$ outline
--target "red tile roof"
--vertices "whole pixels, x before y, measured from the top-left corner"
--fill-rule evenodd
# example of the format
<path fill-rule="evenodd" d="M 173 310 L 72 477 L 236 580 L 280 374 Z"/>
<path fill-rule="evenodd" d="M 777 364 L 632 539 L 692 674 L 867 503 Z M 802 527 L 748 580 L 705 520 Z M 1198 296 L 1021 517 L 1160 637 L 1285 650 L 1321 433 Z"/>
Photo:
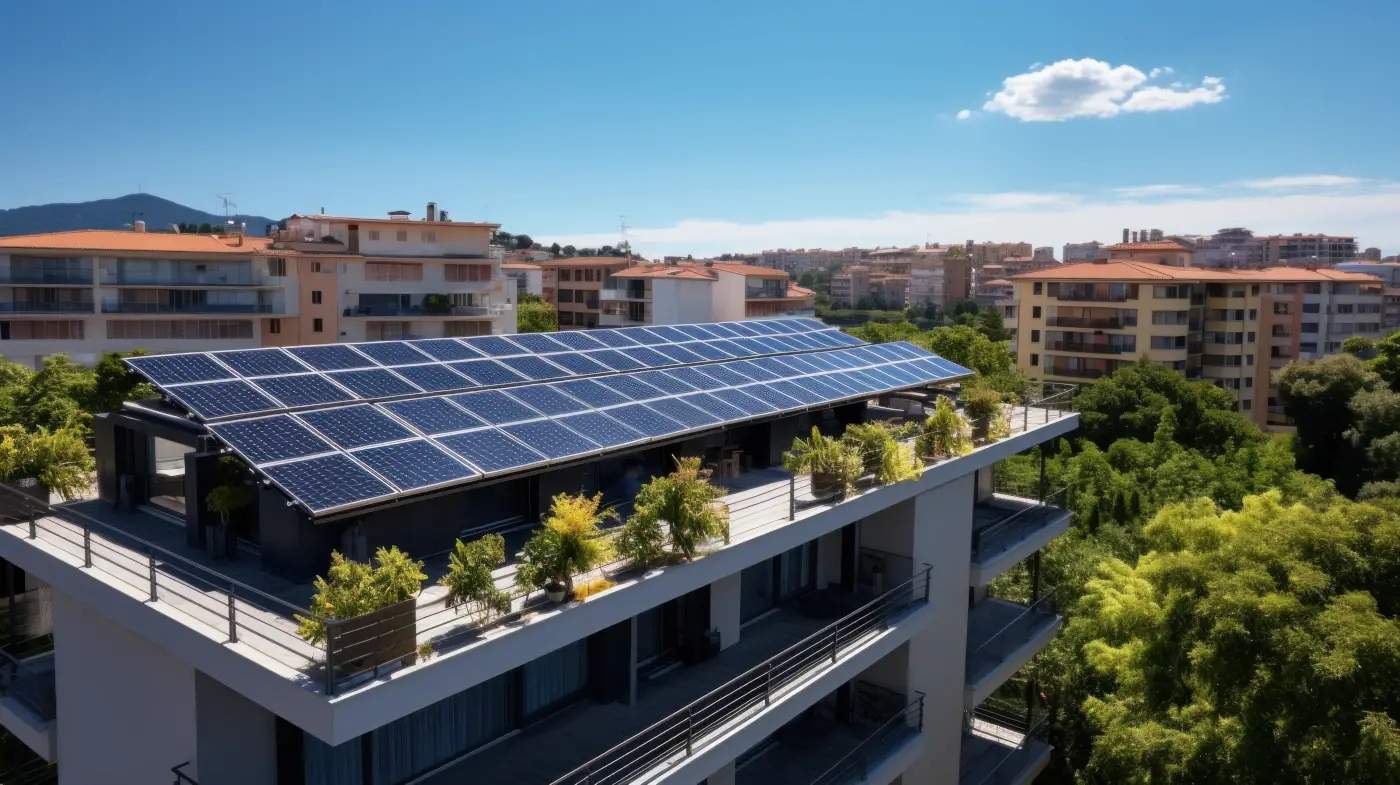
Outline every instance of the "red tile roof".
<path fill-rule="evenodd" d="M 1142 242 L 1122 243 L 1108 246 L 1105 250 L 1112 251 L 1190 251 L 1194 249 L 1175 241 L 1167 240 Z"/>
<path fill-rule="evenodd" d="M 1106 262 L 1086 262 L 1063 264 L 1056 268 L 1035 271 L 1013 276 L 1012 281 L 1129 281 L 1144 282 L 1173 280 L 1211 282 L 1321 282 L 1326 281 L 1371 282 L 1380 281 L 1375 276 L 1359 273 L 1349 273 L 1338 270 L 1278 267 L 1259 270 L 1240 270 L 1236 271 L 1193 267 L 1181 267 L 1127 260 L 1117 260 Z"/>
<path fill-rule="evenodd" d="M 201 234 L 180 234 L 157 232 L 138 232 L 126 230 L 78 230 L 53 233 L 0 237 L 0 248 L 76 251 L 148 252 L 210 254 L 250 255 L 264 251 L 271 241 L 265 237 L 243 237 L 241 245 L 238 237 Z"/>

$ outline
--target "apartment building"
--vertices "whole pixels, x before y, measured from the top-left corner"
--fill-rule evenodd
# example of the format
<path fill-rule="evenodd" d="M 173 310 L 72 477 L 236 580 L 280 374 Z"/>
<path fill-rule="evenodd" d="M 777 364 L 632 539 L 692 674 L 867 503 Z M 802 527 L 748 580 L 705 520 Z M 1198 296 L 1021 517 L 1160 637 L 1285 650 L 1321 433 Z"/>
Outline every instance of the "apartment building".
<path fill-rule="evenodd" d="M 965 255 L 969 258 L 974 268 L 979 268 L 984 265 L 1000 263 L 1011 257 L 1033 257 L 1034 250 L 1030 243 L 1022 242 L 985 242 L 979 243 L 969 239 L 963 246 Z"/>
<path fill-rule="evenodd" d="M 946 248 L 922 248 L 914 255 L 908 288 L 907 304 L 914 307 L 930 304 L 945 307 L 971 296 L 972 274 L 971 260 L 964 253 L 952 253 Z"/>
<path fill-rule="evenodd" d="M 559 329 L 563 330 L 596 328 L 600 326 L 602 313 L 601 296 L 607 277 L 634 264 L 630 259 L 615 257 L 562 257 L 538 263 L 541 269 L 543 297 L 556 308 Z"/>
<path fill-rule="evenodd" d="M 1259 246 L 1263 265 L 1312 266 L 1331 266 L 1341 262 L 1357 260 L 1361 253 L 1355 237 L 1318 234 L 1283 235 L 1258 236 L 1253 239 Z"/>
<path fill-rule="evenodd" d="M 1179 250 L 1163 249 L 1170 263 L 1107 260 L 1069 265 L 1014 277 L 1018 331 L 1017 352 L 1019 366 L 1033 378 L 1047 382 L 1078 382 L 1097 379 L 1143 357 L 1195 379 L 1205 379 L 1235 394 L 1239 409 L 1261 426 L 1287 426 L 1271 385 L 1271 373 L 1296 358 L 1310 359 L 1339 352 L 1343 341 L 1353 335 L 1378 336 L 1381 330 L 1382 286 L 1377 277 L 1340 271 L 1286 268 L 1240 271 L 1213 270 L 1178 265 Z"/>
<path fill-rule="evenodd" d="M 786 272 L 747 264 L 710 262 L 639 265 L 615 272 L 608 278 L 602 291 L 600 326 L 617 327 L 656 324 L 661 325 L 777 317 L 812 316 L 815 307 L 814 293 L 793 283 Z"/>
<path fill-rule="evenodd" d="M 1064 263 L 1070 263 L 1082 261 L 1091 261 L 1108 257 L 1103 244 L 1097 241 L 1091 241 L 1083 243 L 1066 243 L 1062 249 L 1062 258 Z"/>
<path fill-rule="evenodd" d="M 1383 288 L 1382 319 L 1382 333 L 1387 334 L 1400 328 L 1400 262 L 1344 262 L 1336 265 L 1336 269 L 1341 271 L 1375 276 L 1381 280 Z"/>
<path fill-rule="evenodd" d="M 786 272 L 795 277 L 804 272 L 815 269 L 824 269 L 832 265 L 853 263 L 861 258 L 862 249 L 852 247 L 840 250 L 810 249 L 786 249 L 766 250 L 752 257 L 745 257 L 752 264 Z"/>
<path fill-rule="evenodd" d="M 912 275 L 882 272 L 874 270 L 868 265 L 848 265 L 831 274 L 831 294 L 833 308 L 857 308 L 863 302 L 876 303 L 888 308 L 903 308 L 906 303 Z"/>
<path fill-rule="evenodd" d="M 543 297 L 543 270 L 538 264 L 523 262 L 503 262 L 501 266 L 503 274 L 508 282 L 507 287 L 513 286 L 515 290 L 516 302 L 519 303 L 519 295 L 527 293 Z"/>
<path fill-rule="evenodd" d="M 874 400 L 917 401 L 969 373 L 906 343 L 869 347 L 811 320 L 772 320 L 661 328 L 282 349 L 149 358 L 131 365 L 159 383 L 166 397 L 96 418 L 100 500 L 52 506 L 5 489 L 0 556 L 46 604 L 52 650 L 11 665 L 0 720 L 20 741 L 57 760 L 61 785 L 172 781 L 186 785 L 373 785 L 470 782 L 521 785 L 956 783 L 1026 783 L 1049 759 L 1035 693 L 1000 689 L 1052 638 L 1062 623 L 1051 594 L 1020 603 L 988 596 L 988 582 L 1023 562 L 1037 576 L 1040 550 L 1068 527 L 1068 514 L 1047 503 L 995 493 L 991 469 L 997 461 L 1071 432 L 1078 416 L 1046 402 L 1011 411 L 1011 435 L 925 467 L 920 479 L 833 496 L 777 467 L 794 436 L 895 413 Z M 576 587 L 606 574 L 614 584 L 578 602 L 513 590 L 518 549 L 557 491 L 600 493 L 611 503 L 628 503 L 642 481 L 671 469 L 674 455 L 719 462 L 731 521 L 726 536 L 702 544 L 706 557 L 647 569 L 616 563 L 577 577 Z M 324 619 L 304 606 L 333 549 L 361 559 L 382 545 L 406 548 L 439 577 L 453 542 L 504 532 L 510 556 L 494 577 L 513 600 L 502 616 L 450 605 L 436 584 L 401 605 L 348 620 Z M 407 379 L 483 370 L 451 365 L 468 352 L 536 373 L 535 382 L 483 380 L 474 391 L 309 404 L 290 412 L 256 390 L 303 389 L 244 373 L 435 357 L 442 362 L 390 366 Z M 252 467 L 256 504 L 228 526 L 250 545 L 212 559 L 200 546 L 226 542 L 200 502 L 175 526 L 143 504 L 158 488 L 148 458 L 160 440 L 184 446 L 188 499 L 207 496 L 219 458 L 236 453 Z M 670 370 L 568 372 L 559 362 L 603 361 L 627 345 L 701 357 L 741 340 L 769 359 L 673 361 Z M 314 645 L 297 634 L 297 614 L 325 626 Z"/>

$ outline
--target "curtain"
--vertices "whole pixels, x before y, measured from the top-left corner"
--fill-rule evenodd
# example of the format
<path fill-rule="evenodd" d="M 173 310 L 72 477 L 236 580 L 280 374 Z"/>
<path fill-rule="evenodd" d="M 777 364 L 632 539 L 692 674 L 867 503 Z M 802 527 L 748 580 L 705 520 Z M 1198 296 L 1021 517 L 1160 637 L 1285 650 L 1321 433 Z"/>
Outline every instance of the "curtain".
<path fill-rule="evenodd" d="M 303 734 L 305 785 L 363 785 L 362 737 L 331 747 L 307 732 Z"/>
<path fill-rule="evenodd" d="M 741 574 L 741 622 L 749 621 L 774 607 L 776 602 L 773 593 L 773 563 L 771 559 L 744 569 Z"/>
<path fill-rule="evenodd" d="M 508 732 L 512 728 L 510 705 L 510 674 L 507 673 L 440 701 L 373 731 L 374 757 L 374 785 L 395 785 L 464 754 Z"/>
<path fill-rule="evenodd" d="M 527 718 L 561 703 L 584 689 L 587 684 L 587 639 L 581 639 L 526 664 L 523 668 L 523 714 Z"/>
<path fill-rule="evenodd" d="M 663 653 L 665 646 L 664 604 L 639 614 L 637 618 L 637 665 L 642 664 Z"/>

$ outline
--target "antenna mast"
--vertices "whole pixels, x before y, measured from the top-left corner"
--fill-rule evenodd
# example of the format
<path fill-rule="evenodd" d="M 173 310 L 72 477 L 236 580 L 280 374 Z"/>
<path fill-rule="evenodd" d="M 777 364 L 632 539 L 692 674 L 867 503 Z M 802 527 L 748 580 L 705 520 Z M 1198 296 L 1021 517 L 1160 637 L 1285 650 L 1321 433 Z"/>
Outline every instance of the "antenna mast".
<path fill-rule="evenodd" d="M 221 193 L 216 196 L 222 201 L 225 215 L 225 218 L 228 219 L 230 215 L 230 208 L 235 208 L 238 206 L 233 202 L 231 201 L 232 193 Z"/>
<path fill-rule="evenodd" d="M 625 215 L 619 215 L 620 225 L 620 236 L 619 249 L 624 250 L 626 254 L 626 258 L 630 263 L 632 256 L 630 245 L 627 234 L 629 227 L 625 219 Z"/>

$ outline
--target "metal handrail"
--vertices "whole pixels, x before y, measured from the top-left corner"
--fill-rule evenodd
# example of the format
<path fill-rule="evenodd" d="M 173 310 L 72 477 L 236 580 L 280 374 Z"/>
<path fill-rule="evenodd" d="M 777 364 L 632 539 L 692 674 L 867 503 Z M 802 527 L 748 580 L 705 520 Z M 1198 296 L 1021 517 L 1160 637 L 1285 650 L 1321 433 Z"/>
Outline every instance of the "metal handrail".
<path fill-rule="evenodd" d="M 1013 758 L 1027 747 L 1029 741 L 1038 740 L 1048 724 L 1048 714 L 1041 714 L 1027 730 L 1023 733 L 1020 741 L 1013 747 L 1008 748 L 994 767 L 974 785 L 984 785 L 995 780 L 1002 768 Z"/>
<path fill-rule="evenodd" d="M 26 661 L 17 659 L 8 652 L 0 650 L 0 695 L 13 698 L 23 704 L 43 721 L 53 720 L 56 716 L 55 676 L 53 672 L 39 673 L 28 667 Z M 38 657 L 53 657 L 51 652 Z"/>
<path fill-rule="evenodd" d="M 1057 507 L 1052 502 L 1066 492 L 1070 486 L 1066 485 L 1048 494 L 1042 499 L 1007 516 L 1000 519 L 995 522 L 972 532 L 972 552 L 974 561 L 980 562 L 982 547 L 985 541 L 992 536 L 1020 522 L 1023 518 L 1032 514 L 1044 512 L 1046 508 Z"/>
<path fill-rule="evenodd" d="M 552 785 L 620 785 L 659 765 L 684 749 L 685 757 L 693 756 L 696 742 L 725 725 L 730 719 L 759 704 L 768 705 L 777 691 L 796 680 L 820 662 L 836 663 L 842 650 L 843 637 L 846 645 L 862 640 L 868 631 L 887 627 L 894 613 L 917 602 L 928 602 L 931 567 L 927 566 L 920 574 L 748 670 L 553 781 Z M 907 601 L 895 605 L 897 599 L 907 596 Z M 921 583 L 923 596 L 916 598 Z"/>
<path fill-rule="evenodd" d="M 1056 603 L 1056 589 L 1052 590 L 1035 601 L 1009 622 L 1001 627 L 968 655 L 969 660 L 976 657 L 983 650 L 1032 615 L 1044 615 L 1045 608 L 1049 608 L 1049 615 L 1055 615 L 1059 612 Z"/>
<path fill-rule="evenodd" d="M 900 725 L 910 730 L 910 719 L 914 720 L 914 734 L 922 732 L 925 693 L 916 691 L 917 698 L 907 706 L 880 726 L 824 773 L 813 780 L 812 785 L 843 785 L 865 779 L 870 771 L 872 760 L 879 760 L 886 751 L 878 748 L 884 746 Z"/>
<path fill-rule="evenodd" d="M 175 775 L 175 779 L 171 785 L 198 785 L 198 782 L 182 771 L 185 767 L 190 765 L 190 761 L 186 761 L 171 768 L 171 772 Z"/>

